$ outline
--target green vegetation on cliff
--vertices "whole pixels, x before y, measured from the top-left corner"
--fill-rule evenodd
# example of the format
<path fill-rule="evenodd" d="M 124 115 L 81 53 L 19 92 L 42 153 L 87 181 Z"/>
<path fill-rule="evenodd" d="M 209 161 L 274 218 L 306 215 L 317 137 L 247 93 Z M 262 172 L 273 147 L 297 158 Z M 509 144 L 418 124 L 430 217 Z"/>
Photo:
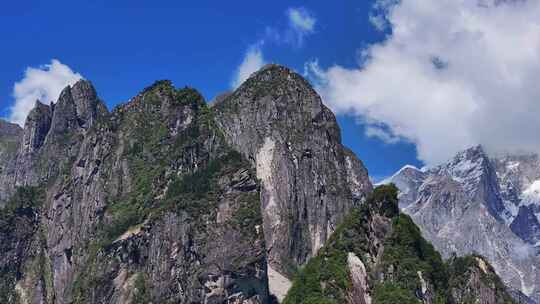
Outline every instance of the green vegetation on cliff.
<path fill-rule="evenodd" d="M 15 285 L 21 274 L 25 265 L 22 263 L 26 257 L 31 258 L 34 253 L 28 250 L 39 228 L 38 225 L 39 209 L 44 201 L 44 192 L 42 188 L 36 187 L 19 187 L 8 201 L 6 206 L 0 210 L 0 251 L 2 254 L 0 257 L 0 265 L 4 265 L 0 269 L 0 303 L 17 303 L 18 296 L 15 290 Z"/>
<path fill-rule="evenodd" d="M 418 304 L 428 297 L 433 304 L 456 303 L 453 290 L 469 290 L 466 284 L 470 279 L 472 266 L 478 268 L 475 257 L 460 258 L 444 263 L 440 255 L 429 242 L 422 237 L 421 232 L 409 216 L 399 213 L 397 194 L 397 188 L 393 185 L 385 185 L 376 188 L 364 204 L 352 211 L 348 217 L 336 230 L 316 257 L 312 258 L 296 277 L 283 304 L 314 304 L 349 303 L 354 288 L 348 263 L 348 254 L 355 254 L 366 267 L 367 294 L 372 298 L 374 304 Z M 481 274 L 481 281 L 493 290 L 496 296 L 503 299 L 500 303 L 513 303 L 499 278 L 488 264 L 488 269 Z M 478 299 L 479 295 L 473 291 L 466 295 L 471 299 Z M 382 245 L 373 246 L 377 243 Z"/>
<path fill-rule="evenodd" d="M 474 293 L 469 292 L 472 289 L 476 289 L 489 288 L 495 290 L 498 297 L 498 303 L 510 304 L 515 302 L 506 291 L 506 288 L 493 268 L 485 258 L 479 255 L 470 255 L 462 257 L 452 257 L 449 262 L 448 270 L 449 274 L 449 289 L 458 299 L 460 303 L 469 304 L 477 303 Z M 470 280 L 471 276 L 476 280 Z"/>
<path fill-rule="evenodd" d="M 117 110 L 118 135 L 115 139 L 115 144 L 120 147 L 125 164 L 115 174 L 127 176 L 124 183 L 109 191 L 109 203 L 106 207 L 103 226 L 99 228 L 95 239 L 88 244 L 87 252 L 88 260 L 81 271 L 76 274 L 72 290 L 74 303 L 88 303 L 94 301 L 93 292 L 107 294 L 111 288 L 106 282 L 112 268 L 128 266 L 114 256 L 116 250 L 126 251 L 125 256 L 132 254 L 139 264 L 145 263 L 150 250 L 146 247 L 144 252 L 122 246 L 138 239 L 145 239 L 153 228 L 164 224 L 166 218 L 178 219 L 178 225 L 182 226 L 196 250 L 208 250 L 203 247 L 213 242 L 210 238 L 221 237 L 212 234 L 216 227 L 216 217 L 220 204 L 227 202 L 223 225 L 232 241 L 253 244 L 262 238 L 262 231 L 257 231 L 262 224 L 258 186 L 251 166 L 240 154 L 227 146 L 214 122 L 212 110 L 204 102 L 201 95 L 189 88 L 177 90 L 167 81 L 161 81 L 148 88 L 127 107 Z M 151 269 L 129 265 L 129 277 L 134 276 L 134 303 L 147 303 L 151 297 L 156 297 L 150 277 Z M 232 271 L 245 271 L 248 263 L 259 263 L 262 256 L 241 252 L 237 260 L 226 261 L 228 269 Z M 202 259 L 214 253 L 206 253 L 196 257 L 190 255 L 185 259 Z M 199 261 L 189 261 L 190 267 L 202 268 Z M 192 280 L 194 288 L 206 288 L 197 280 Z M 175 230 L 174 226 L 165 228 Z M 159 291 L 163 294 L 169 291 Z"/>
<path fill-rule="evenodd" d="M 213 134 L 206 121 L 208 110 L 203 98 L 196 90 L 189 88 L 176 90 L 170 81 L 159 81 L 143 91 L 138 104 L 142 109 L 129 111 L 122 114 L 122 133 L 126 133 L 118 139 L 126 146 L 125 155 L 128 162 L 132 183 L 130 190 L 125 196 L 114 198 L 107 210 L 112 219 L 112 223 L 105 228 L 105 237 L 110 241 L 114 240 L 131 227 L 142 223 L 151 213 L 163 208 L 163 204 L 156 198 L 160 194 L 155 192 L 164 187 L 167 182 L 166 174 L 171 165 L 176 166 L 185 166 L 186 156 L 194 150 L 203 150 L 204 141 Z M 172 122 L 168 121 L 167 117 L 176 115 L 185 106 L 193 111 L 186 115 L 193 115 L 193 122 L 174 136 L 170 135 L 169 129 Z M 200 164 L 204 168 L 198 172 L 194 172 L 194 168 L 186 167 L 187 176 L 191 175 L 198 176 L 214 168 L 219 161 L 214 161 L 206 167 L 204 163 Z M 204 155 L 202 161 L 207 161 L 208 155 Z"/>
<path fill-rule="evenodd" d="M 379 266 L 391 278 L 391 282 L 382 283 L 382 287 L 377 282 L 374 294 L 376 302 L 386 303 L 398 294 L 402 295 L 405 297 L 414 298 L 417 291 L 422 289 L 422 279 L 433 285 L 435 303 L 443 303 L 447 297 L 448 283 L 448 276 L 446 268 L 439 253 L 435 250 L 431 244 L 422 237 L 420 229 L 416 226 L 410 217 L 401 213 L 400 215 L 394 218 L 392 222 L 392 231 L 386 238 L 384 244 L 384 251 L 382 257 L 382 261 Z M 393 269 L 390 274 L 388 269 Z"/>
<path fill-rule="evenodd" d="M 299 272 L 294 280 L 293 285 L 284 301 L 284 304 L 339 303 L 345 303 L 347 295 L 352 283 L 347 262 L 347 256 L 350 251 L 360 258 L 369 269 L 370 265 L 367 261 L 371 250 L 372 241 L 370 237 L 370 226 L 369 220 L 374 216 L 383 214 L 394 217 L 399 211 L 397 205 L 397 190 L 394 185 L 378 187 L 359 208 L 353 209 L 351 213 L 335 231 L 316 257 L 312 258 L 303 269 Z"/>

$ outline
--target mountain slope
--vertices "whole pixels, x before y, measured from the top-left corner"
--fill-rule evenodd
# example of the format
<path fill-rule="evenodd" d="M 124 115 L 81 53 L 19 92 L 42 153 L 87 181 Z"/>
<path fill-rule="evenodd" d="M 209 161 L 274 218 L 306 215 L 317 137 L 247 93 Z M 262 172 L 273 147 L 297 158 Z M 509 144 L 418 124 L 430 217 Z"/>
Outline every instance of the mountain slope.
<path fill-rule="evenodd" d="M 83 81 L 65 89 L 56 104 L 50 107 L 38 104 L 27 121 L 18 155 L 14 184 L 42 185 L 47 192 L 35 211 L 36 227 L 26 251 L 37 253 L 21 260 L 17 269 L 13 269 L 11 298 L 34 303 L 137 303 L 136 299 L 159 301 L 201 302 L 225 298 L 262 303 L 267 300 L 266 258 L 262 233 L 255 231 L 260 222 L 257 182 L 248 164 L 224 143 L 201 96 L 190 88 L 177 90 L 168 82 L 158 82 L 109 114 L 100 104 L 91 85 Z M 1 236 L 3 240 L 19 243 L 29 237 L 15 233 Z M 18 218 L 18 213 L 5 215 Z"/>
<path fill-rule="evenodd" d="M 372 187 L 361 162 L 341 144 L 339 130 L 334 117 L 307 82 L 288 68 L 272 65 L 255 74 L 236 91 L 209 107 L 198 92 L 190 88 L 176 89 L 169 81 L 159 81 L 109 113 L 90 83 L 84 80 L 64 89 L 57 102 L 49 106 L 37 102 L 23 129 L 3 122 L 0 179 L 3 188 L 1 201 L 8 206 L 1 215 L 0 223 L 5 223 L 0 239 L 7 247 L 1 250 L 2 299 L 7 303 L 138 303 L 154 302 L 203 303 L 269 303 L 273 294 L 280 297 L 287 291 L 290 274 L 315 254 L 352 207 L 361 203 Z M 15 197 L 38 188 L 41 194 L 32 203 Z M 283 283 L 276 288 L 276 279 Z"/>
<path fill-rule="evenodd" d="M 338 229 L 318 255 L 310 261 L 297 277 L 284 303 L 351 303 L 355 304 L 382 303 L 514 303 L 503 284 L 489 264 L 481 256 L 469 256 L 461 258 L 453 258 L 447 263 L 443 263 L 440 254 L 422 237 L 419 229 L 408 216 L 398 212 L 397 188 L 391 185 L 377 187 L 373 194 L 359 209 L 355 210 Z"/>
<path fill-rule="evenodd" d="M 401 170 L 388 181 L 395 182 L 403 191 L 400 195 L 400 205 L 404 212 L 410 215 L 425 235 L 446 258 L 454 253 L 461 255 L 479 253 L 487 258 L 507 285 L 519 290 L 538 301 L 540 297 L 540 272 L 540 258 L 535 253 L 532 244 L 536 235 L 534 231 L 536 220 L 534 213 L 535 204 L 526 202 L 523 198 L 527 188 L 534 184 L 535 172 L 540 170 L 533 162 L 517 163 L 515 157 L 497 158 L 489 158 L 480 146 L 463 151 L 445 164 L 426 170 L 420 170 L 410 167 Z M 525 209 L 532 212 L 521 215 Z M 529 176 L 521 173 L 526 172 Z"/>
<path fill-rule="evenodd" d="M 277 282 L 270 281 L 271 290 L 282 295 L 284 290 L 279 290 L 284 278 L 290 278 L 298 266 L 303 265 L 310 257 L 314 256 L 352 207 L 358 205 L 372 189 L 366 169 L 353 153 L 342 145 L 340 131 L 333 113 L 322 103 L 321 99 L 305 79 L 286 68 L 275 65 L 267 65 L 251 77 L 233 93 L 214 106 L 218 123 L 223 131 L 227 142 L 251 161 L 261 182 L 261 199 L 265 238 L 268 248 L 269 270 L 276 275 Z"/>
<path fill-rule="evenodd" d="M 274 303 L 285 298 L 295 272 L 311 262 L 330 237 L 332 245 L 343 233 L 339 226 L 353 210 L 363 207 L 372 188 L 365 168 L 352 152 L 341 144 L 340 132 L 333 113 L 325 107 L 309 83 L 286 67 L 268 65 L 253 75 L 233 93 L 222 96 L 210 107 L 195 89 L 175 88 L 170 81 L 158 81 L 109 113 L 90 82 L 84 80 L 64 89 L 56 103 L 47 106 L 37 102 L 21 131 L 14 126 L 3 127 L 7 144 L 1 145 L 4 157 L 0 159 L 3 207 L 0 211 L 0 300 L 4 303 L 246 303 Z M 361 245 L 375 258 L 380 248 L 402 248 L 399 238 L 383 238 L 389 228 L 403 226 L 419 237 L 419 232 L 406 217 L 394 224 L 391 218 L 397 211 L 396 203 L 376 203 L 384 211 L 374 215 L 372 228 Z M 437 274 L 431 270 L 442 265 L 429 244 L 422 241 L 429 258 L 413 259 L 429 279 Z M 351 264 L 357 274 L 364 256 L 350 256 Z M 362 285 L 363 276 L 355 276 L 353 281 Z M 466 294 L 468 287 L 460 287 L 457 292 Z M 499 291 L 491 286 L 486 293 Z M 394 266 L 396 257 L 391 255 L 390 260 Z M 358 291 L 352 298 L 364 296 Z M 407 277 L 419 275 L 409 271 Z"/>

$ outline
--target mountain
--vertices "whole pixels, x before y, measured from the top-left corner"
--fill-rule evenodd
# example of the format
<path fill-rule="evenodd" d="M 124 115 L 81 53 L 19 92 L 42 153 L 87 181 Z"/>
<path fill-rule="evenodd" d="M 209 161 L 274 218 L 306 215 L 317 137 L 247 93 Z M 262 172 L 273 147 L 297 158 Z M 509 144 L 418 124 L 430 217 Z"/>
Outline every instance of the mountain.
<path fill-rule="evenodd" d="M 293 272 L 315 254 L 353 206 L 360 204 L 372 188 L 365 168 L 352 152 L 340 144 L 340 132 L 333 114 L 322 103 L 319 96 L 303 78 L 283 66 L 269 65 L 254 75 L 238 89 L 208 106 L 198 92 L 190 88 L 176 89 L 169 81 L 159 81 L 109 113 L 90 82 L 83 80 L 63 90 L 57 102 L 49 106 L 36 101 L 23 130 L 2 122 L 1 170 L 2 196 L 0 268 L 2 276 L 1 302 L 62 303 L 142 303 L 151 298 L 154 302 L 213 303 L 225 301 L 244 303 L 267 303 L 273 294 L 283 298 Z"/>
<path fill-rule="evenodd" d="M 487 258 L 505 283 L 535 300 L 540 302 L 540 257 L 538 253 L 538 240 L 540 236 L 540 229 L 538 224 L 540 204 L 538 186 L 540 182 L 540 163 L 536 155 L 489 157 L 480 145 L 458 153 L 455 157 L 446 163 L 433 168 L 420 170 L 410 166 L 405 167 L 385 182 L 394 182 L 400 190 L 400 206 L 405 214 L 409 214 L 421 228 L 423 233 L 446 258 L 453 254 L 462 255 L 477 253 Z"/>
<path fill-rule="evenodd" d="M 461 257 L 453 257 L 445 263 L 431 244 L 423 238 L 419 229 L 408 215 L 400 214 L 398 206 L 397 189 L 394 185 L 377 187 L 364 205 L 354 211 L 339 227 L 316 257 L 311 259 L 297 277 L 284 303 L 347 303 L 356 304 L 379 303 L 399 303 L 403 304 L 416 303 L 514 303 L 506 288 L 491 266 L 483 257 L 476 255 Z"/>
<path fill-rule="evenodd" d="M 285 275 L 293 274 L 296 266 L 303 264 L 320 249 L 331 233 L 353 205 L 357 205 L 372 189 L 365 168 L 352 152 L 341 144 L 340 131 L 333 113 L 322 103 L 320 98 L 305 79 L 296 74 L 277 66 L 271 65 L 263 68 L 226 99 L 214 106 L 218 123 L 224 131 L 226 141 L 253 163 L 261 183 L 261 202 L 263 210 L 265 238 L 267 242 L 270 268 Z"/>
<path fill-rule="evenodd" d="M 47 105 L 37 102 L 22 128 L 3 122 L 1 126 L 0 165 L 0 302 L 61 304 L 92 303 L 275 303 L 284 300 L 297 275 L 306 269 L 342 232 L 340 225 L 368 206 L 368 197 L 373 191 L 367 171 L 360 160 L 341 143 L 340 131 L 333 113 L 326 107 L 308 82 L 299 75 L 282 66 L 268 65 L 255 73 L 235 91 L 221 96 L 209 105 L 194 88 L 175 88 L 170 81 L 158 81 L 128 101 L 109 112 L 89 81 L 82 80 L 64 89 L 56 103 Z M 397 207 L 394 201 L 380 205 L 394 213 L 379 213 L 381 231 L 357 231 L 366 248 L 398 248 L 402 242 L 391 233 Z M 419 238 L 419 230 L 405 217 L 399 217 L 429 255 L 420 257 L 420 268 L 407 268 L 407 276 L 416 271 L 431 275 L 429 266 L 445 267 L 431 245 Z M 479 299 L 480 295 L 471 293 L 471 288 L 479 288 L 487 294 L 506 296 L 487 265 L 484 272 L 489 275 L 488 286 L 476 280 L 455 290 L 466 298 Z M 484 274 L 473 269 L 469 262 L 462 270 L 481 279 Z M 361 280 L 356 269 L 342 275 Z M 351 257 L 355 267 L 360 267 L 359 256 Z M 353 296 L 359 299 L 370 295 L 370 291 Z M 419 299 L 428 295 L 412 295 Z"/>
<path fill-rule="evenodd" d="M 4 121 L 0 119 L 0 165 L 1 163 L 0 172 L 0 204 L 4 199 L 5 201 L 9 188 L 7 179 L 2 179 L 6 174 L 5 169 L 11 160 L 14 159 L 16 154 L 19 147 L 19 139 L 23 131 L 21 127 L 15 124 Z"/>

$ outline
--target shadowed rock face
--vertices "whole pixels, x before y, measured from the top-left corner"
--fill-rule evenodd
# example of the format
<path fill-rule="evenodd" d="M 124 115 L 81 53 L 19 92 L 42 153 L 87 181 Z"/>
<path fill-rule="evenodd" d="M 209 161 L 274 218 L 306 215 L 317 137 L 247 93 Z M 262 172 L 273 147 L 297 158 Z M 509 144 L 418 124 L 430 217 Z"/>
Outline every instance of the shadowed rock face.
<path fill-rule="evenodd" d="M 302 265 L 317 252 L 351 207 L 363 200 L 372 187 L 364 167 L 354 154 L 341 144 L 340 131 L 332 112 L 322 104 L 321 99 L 303 78 L 286 68 L 270 64 L 256 73 L 232 94 L 216 105 L 217 120 L 224 132 L 227 142 L 252 162 L 262 183 L 262 201 L 265 237 L 269 251 L 269 266 L 288 277 L 296 266 Z"/>
<path fill-rule="evenodd" d="M 89 82 L 84 80 L 64 89 L 57 102 L 48 106 L 38 102 L 28 117 L 23 131 L 11 125 L 0 129 L 14 142 L 14 147 L 2 163 L 2 199 L 10 206 L 0 216 L 0 222 L 24 223 L 31 216 L 31 223 L 23 231 L 20 224 L 0 233 L 0 239 L 19 247 L 2 250 L 0 254 L 15 253 L 20 256 L 15 268 L 10 268 L 11 259 L 0 260 L 6 288 L 0 291 L 3 298 L 31 303 L 207 303 L 268 303 L 272 301 L 268 285 L 268 271 L 280 276 L 287 286 L 289 271 L 307 261 L 325 241 L 351 207 L 360 203 L 371 189 L 366 170 L 354 154 L 341 145 L 339 131 L 333 115 L 322 103 L 309 84 L 298 75 L 283 67 L 270 66 L 255 75 L 237 91 L 220 99 L 212 108 L 208 107 L 199 93 L 189 88 L 175 89 L 169 81 L 159 81 L 109 113 Z M 32 213 L 21 213 L 23 202 L 11 199 L 18 189 L 34 189 L 43 195 L 31 206 Z M 228 112 L 237 102 L 246 111 Z M 268 257 L 276 261 L 267 272 Z"/>
<path fill-rule="evenodd" d="M 392 177 L 388 182 L 395 182 L 400 189 L 400 205 L 422 229 L 424 234 L 446 258 L 455 253 L 462 255 L 478 253 L 486 257 L 507 285 L 526 294 L 536 300 L 540 300 L 540 271 L 540 257 L 536 255 L 534 247 L 540 237 L 538 221 L 540 200 L 535 189 L 535 182 L 540 179 L 540 164 L 537 156 L 510 156 L 491 158 L 478 146 L 459 153 L 450 161 L 434 168 L 421 171 L 410 167 L 402 170 Z"/>

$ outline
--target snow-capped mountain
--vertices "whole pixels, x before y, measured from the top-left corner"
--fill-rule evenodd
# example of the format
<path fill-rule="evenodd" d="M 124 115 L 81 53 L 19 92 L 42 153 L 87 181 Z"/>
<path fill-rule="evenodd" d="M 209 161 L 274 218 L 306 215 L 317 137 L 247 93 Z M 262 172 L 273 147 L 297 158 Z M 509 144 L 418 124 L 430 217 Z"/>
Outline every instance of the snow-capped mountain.
<path fill-rule="evenodd" d="M 478 253 L 488 258 L 507 285 L 521 291 L 540 303 L 540 211 L 540 161 L 537 155 L 496 157 L 490 158 L 479 145 L 459 153 L 447 163 L 428 169 L 420 169 L 410 166 L 406 166 L 384 182 L 393 183 L 400 189 L 400 206 L 422 228 L 424 236 L 428 239 L 447 257 L 453 254 L 461 255 L 473 253 Z"/>
<path fill-rule="evenodd" d="M 492 160 L 497 174 L 498 183 L 500 186 L 500 195 L 504 205 L 504 213 L 501 215 L 505 221 L 511 228 L 514 233 L 527 242 L 540 248 L 540 160 L 538 155 L 528 155 L 524 156 L 507 156 L 503 158 Z"/>

